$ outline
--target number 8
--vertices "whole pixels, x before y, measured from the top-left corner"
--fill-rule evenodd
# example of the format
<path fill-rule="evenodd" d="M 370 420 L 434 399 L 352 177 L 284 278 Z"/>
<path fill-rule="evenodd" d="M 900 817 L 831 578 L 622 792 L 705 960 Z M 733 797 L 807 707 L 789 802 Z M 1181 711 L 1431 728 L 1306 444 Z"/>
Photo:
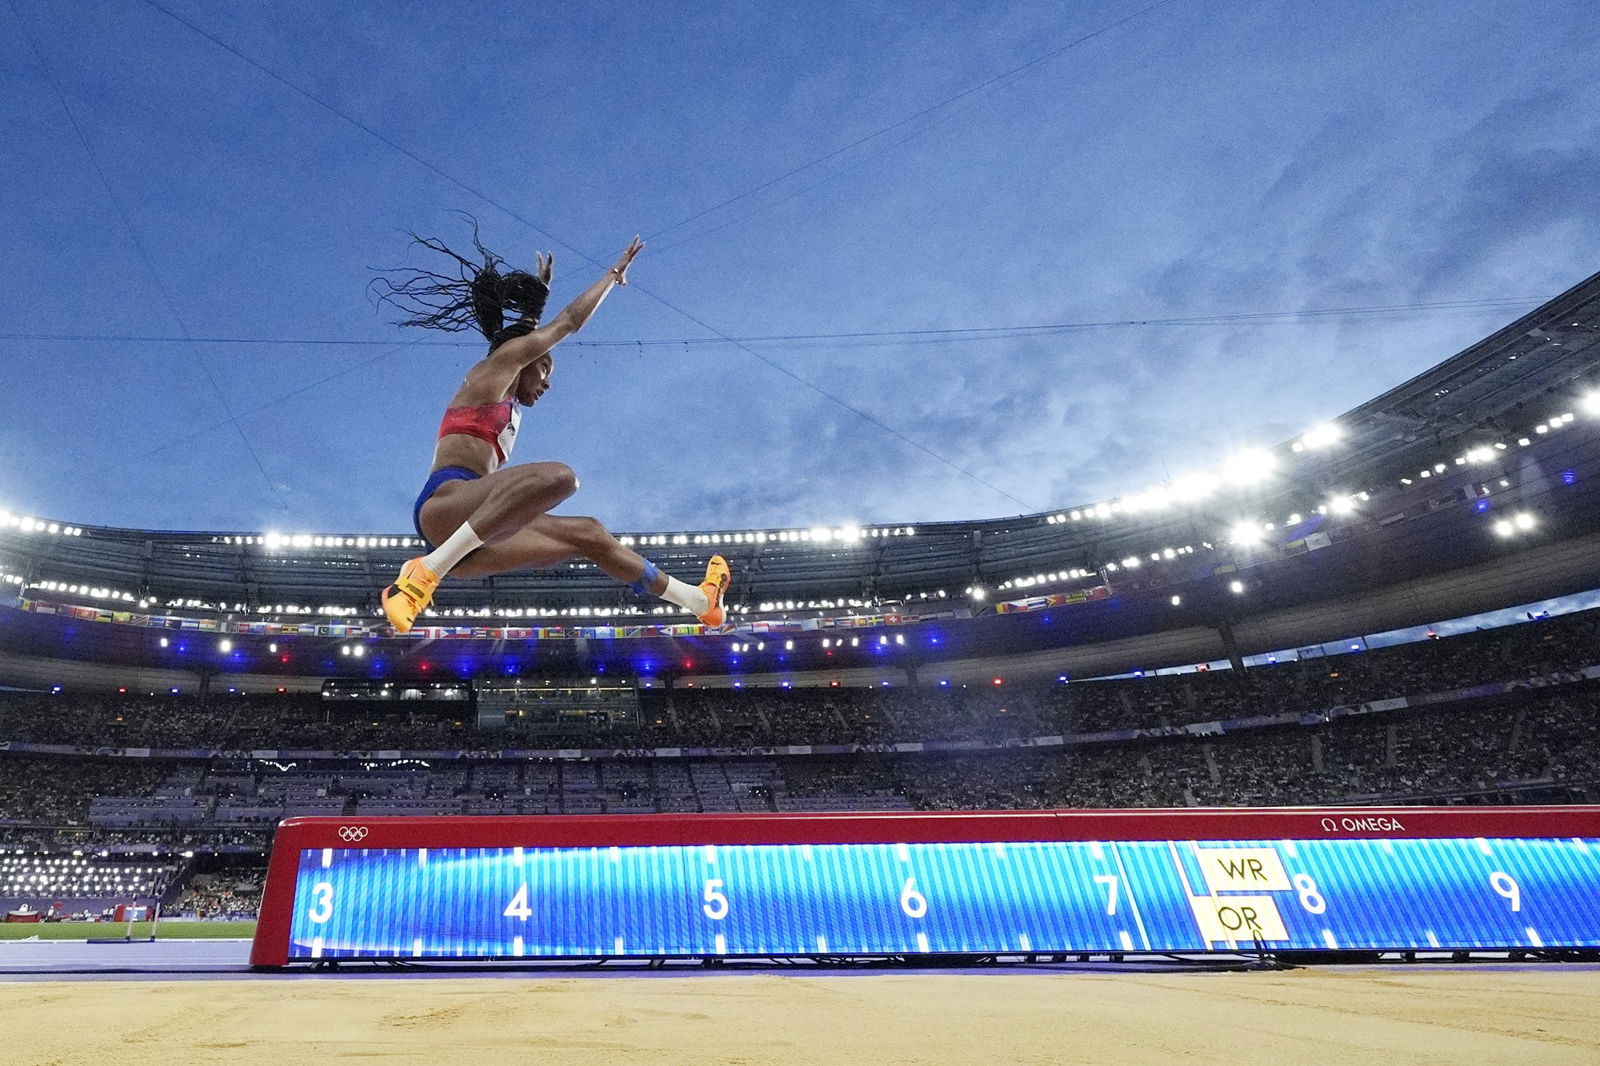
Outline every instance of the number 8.
<path fill-rule="evenodd" d="M 1305 910 L 1313 914 L 1323 914 L 1326 909 L 1326 902 L 1323 896 L 1319 894 L 1317 885 L 1310 875 L 1302 873 L 1294 876 L 1293 883 L 1296 889 L 1300 903 Z"/>

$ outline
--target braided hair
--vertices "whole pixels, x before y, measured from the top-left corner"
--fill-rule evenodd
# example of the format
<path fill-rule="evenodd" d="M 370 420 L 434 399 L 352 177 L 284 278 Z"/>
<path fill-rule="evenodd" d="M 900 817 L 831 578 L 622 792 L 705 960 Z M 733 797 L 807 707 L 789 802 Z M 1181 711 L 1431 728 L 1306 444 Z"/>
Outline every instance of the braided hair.
<path fill-rule="evenodd" d="M 397 324 L 456 332 L 477 328 L 489 342 L 491 352 L 506 340 L 532 332 L 537 326 L 550 292 L 548 282 L 535 274 L 507 268 L 507 264 L 481 244 L 477 221 L 468 217 L 473 226 L 473 244 L 481 263 L 458 254 L 437 238 L 424 238 L 410 231 L 411 242 L 454 260 L 453 274 L 417 268 L 397 268 L 380 271 L 370 286 L 380 304 L 389 303 L 407 316 Z M 519 316 L 508 325 L 505 321 L 508 310 Z"/>

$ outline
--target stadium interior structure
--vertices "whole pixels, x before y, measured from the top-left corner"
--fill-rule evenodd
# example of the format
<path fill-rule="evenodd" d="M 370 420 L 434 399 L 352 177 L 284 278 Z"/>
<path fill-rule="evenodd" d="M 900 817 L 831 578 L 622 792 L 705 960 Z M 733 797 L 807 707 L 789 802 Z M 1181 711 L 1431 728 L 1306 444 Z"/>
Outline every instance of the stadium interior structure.
<path fill-rule="evenodd" d="M 0 514 L 0 686 L 0 821 L 0 904 L 19 915 L 100 913 L 147 898 L 195 915 L 250 915 L 273 824 L 294 814 L 532 814 L 1406 803 L 1594 802 L 1600 798 L 1600 665 L 1595 618 L 1582 611 L 1436 639 L 1371 648 L 1363 637 L 1595 591 L 1600 571 L 1600 274 L 1421 375 L 1297 439 L 1170 484 L 1044 513 L 957 523 L 628 534 L 666 569 L 694 569 L 714 550 L 728 556 L 735 575 L 730 625 L 713 631 L 638 599 L 586 564 L 444 585 L 434 608 L 404 637 L 383 630 L 376 592 L 418 547 L 411 536 L 285 532 L 171 532 L 77 526 L 69 518 Z"/>

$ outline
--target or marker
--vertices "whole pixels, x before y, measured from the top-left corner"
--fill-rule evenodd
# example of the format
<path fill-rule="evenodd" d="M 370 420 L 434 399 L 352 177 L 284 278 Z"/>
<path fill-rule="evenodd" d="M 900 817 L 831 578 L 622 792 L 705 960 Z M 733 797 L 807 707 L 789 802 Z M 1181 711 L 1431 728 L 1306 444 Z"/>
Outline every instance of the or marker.
<path fill-rule="evenodd" d="M 517 957 L 522 957 L 524 950 L 524 942 L 522 936 L 517 936 L 513 938 L 512 951 L 513 955 Z"/>
<path fill-rule="evenodd" d="M 612 863 L 620 863 L 621 856 L 620 853 L 620 847 L 612 846 L 609 850 L 609 858 Z"/>
<path fill-rule="evenodd" d="M 819 935 L 816 938 L 816 951 L 824 954 L 828 952 L 828 944 L 825 936 Z"/>
<path fill-rule="evenodd" d="M 323 949 L 323 938 L 319 936 L 312 938 L 311 945 L 311 958 L 321 958 Z"/>
<path fill-rule="evenodd" d="M 813 857 L 812 848 L 810 844 L 805 844 L 801 846 L 801 855 L 804 861 L 812 861 Z"/>
<path fill-rule="evenodd" d="M 895 846 L 897 856 L 901 862 L 907 863 L 911 860 L 908 846 L 904 843 L 897 843 Z"/>
<path fill-rule="evenodd" d="M 991 846 L 996 857 L 1002 859 L 1006 857 L 1005 846 L 1003 842 L 996 842 Z"/>
<path fill-rule="evenodd" d="M 613 954 L 620 955 L 624 954 L 624 938 L 619 936 L 614 939 L 613 950 Z"/>
<path fill-rule="evenodd" d="M 1589 850 L 1585 841 L 1579 837 L 1572 837 L 1572 843 L 1574 844 L 1578 851 L 1586 853 Z"/>
<path fill-rule="evenodd" d="M 1323 939 L 1328 948 L 1333 949 L 1338 949 L 1339 945 L 1335 936 L 1331 930 L 1324 929 L 1322 932 Z"/>
<path fill-rule="evenodd" d="M 715 864 L 717 860 L 716 846 L 707 844 L 704 848 L 704 858 L 706 863 L 711 864 Z"/>
<path fill-rule="evenodd" d="M 1542 940 L 1534 928 L 1526 926 L 1525 930 L 1529 943 L 1535 947 L 1543 947 Z"/>
<path fill-rule="evenodd" d="M 1032 951 L 1030 939 L 1026 934 L 1019 934 L 1018 939 L 1019 947 L 1023 952 Z"/>
<path fill-rule="evenodd" d="M 1441 946 L 1434 932 L 1428 929 L 1424 934 L 1427 941 L 1431 947 L 1437 948 Z"/>
<path fill-rule="evenodd" d="M 1126 930 L 1119 931 L 1119 936 L 1123 949 L 1129 951 L 1135 950 L 1131 934 Z"/>
<path fill-rule="evenodd" d="M 332 860 L 332 848 L 323 848 L 321 856 L 321 864 L 322 868 L 330 868 Z"/>
<path fill-rule="evenodd" d="M 1491 856 L 1492 852 L 1488 841 L 1484 838 L 1475 838 L 1474 842 L 1482 854 L 1486 856 Z"/>
<path fill-rule="evenodd" d="M 1281 845 L 1287 855 L 1291 857 L 1297 857 L 1297 851 L 1295 843 L 1291 840 L 1283 840 Z"/>
<path fill-rule="evenodd" d="M 927 934 L 919 931 L 916 935 L 916 940 L 919 951 L 923 953 L 930 953 L 930 948 Z"/>
<path fill-rule="evenodd" d="M 424 848 L 418 848 L 418 867 L 426 867 L 427 863 L 427 855 L 428 849 Z"/>
<path fill-rule="evenodd" d="M 714 949 L 716 954 L 721 955 L 726 954 L 726 943 L 724 934 L 717 934 L 714 939 Z"/>
<path fill-rule="evenodd" d="M 1090 852 L 1093 858 L 1097 860 L 1104 860 L 1104 852 L 1101 842 L 1090 842 Z"/>
<path fill-rule="evenodd" d="M 524 850 L 522 846 L 513 847 L 513 861 L 516 866 L 521 867 L 524 862 Z"/>
<path fill-rule="evenodd" d="M 423 939 L 419 937 L 413 940 L 412 949 L 412 953 L 413 957 L 421 957 L 423 954 Z"/>

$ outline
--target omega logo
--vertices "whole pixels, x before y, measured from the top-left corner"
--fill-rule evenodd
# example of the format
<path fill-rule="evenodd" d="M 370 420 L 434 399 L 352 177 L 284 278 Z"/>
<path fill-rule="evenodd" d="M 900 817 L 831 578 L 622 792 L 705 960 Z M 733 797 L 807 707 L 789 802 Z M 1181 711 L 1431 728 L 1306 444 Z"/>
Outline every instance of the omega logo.
<path fill-rule="evenodd" d="M 1384 816 L 1358 818 L 1344 817 L 1336 822 L 1334 818 L 1323 817 L 1320 823 L 1322 829 L 1326 832 L 1334 832 L 1340 829 L 1350 832 L 1404 832 L 1403 825 L 1396 819 Z"/>
<path fill-rule="evenodd" d="M 368 835 L 369 829 L 363 826 L 340 826 L 337 832 L 340 838 L 347 842 L 355 843 L 364 839 Z"/>

